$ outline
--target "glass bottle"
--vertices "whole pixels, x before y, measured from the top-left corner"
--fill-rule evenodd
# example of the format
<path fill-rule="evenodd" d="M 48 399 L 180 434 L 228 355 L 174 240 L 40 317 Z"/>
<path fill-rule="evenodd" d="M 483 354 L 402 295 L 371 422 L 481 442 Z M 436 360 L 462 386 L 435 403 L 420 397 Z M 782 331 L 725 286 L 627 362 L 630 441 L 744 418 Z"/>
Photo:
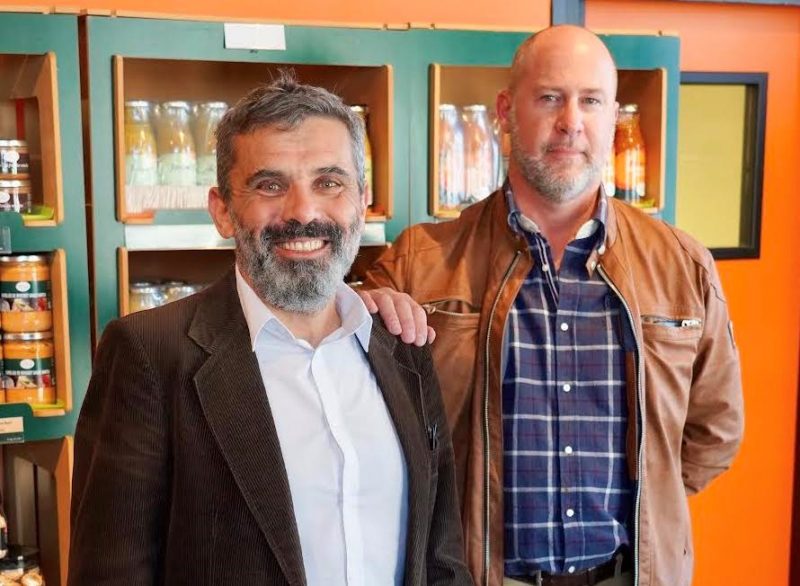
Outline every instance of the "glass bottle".
<path fill-rule="evenodd" d="M 367 206 L 371 206 L 374 202 L 374 180 L 373 173 L 372 150 L 368 134 L 368 117 L 369 111 L 367 105 L 354 105 L 350 107 L 352 111 L 360 116 L 364 125 L 364 147 L 365 151 L 364 155 L 365 171 L 365 192 Z"/>
<path fill-rule="evenodd" d="M 457 107 L 452 104 L 440 104 L 439 109 L 439 206 L 444 209 L 457 209 L 464 199 L 465 195 L 465 166 L 464 131 Z"/>
<path fill-rule="evenodd" d="M 602 181 L 604 191 L 606 196 L 614 196 L 616 191 L 615 180 L 615 148 L 613 143 L 610 148 L 609 153 L 603 168 Z"/>
<path fill-rule="evenodd" d="M 485 198 L 494 190 L 494 180 L 493 133 L 490 127 L 486 106 L 481 105 L 464 106 L 464 134 L 465 154 L 464 158 L 466 175 L 464 204 L 469 204 Z"/>
<path fill-rule="evenodd" d="M 640 128 L 638 107 L 634 104 L 628 104 L 620 107 L 615 136 L 615 182 L 616 190 L 615 197 L 639 207 L 648 207 L 652 205 L 652 198 L 648 198 L 646 193 L 645 172 L 646 155 L 644 142 Z"/>
<path fill-rule="evenodd" d="M 159 184 L 173 186 L 196 185 L 196 150 L 189 123 L 190 106 L 186 101 L 172 101 L 163 103 L 159 107 L 157 119 L 158 173 Z"/>
<path fill-rule="evenodd" d="M 125 101 L 124 110 L 125 168 L 125 184 L 130 185 L 154 185 L 158 184 L 156 143 L 153 131 L 152 122 L 153 105 L 146 100 Z"/>
<path fill-rule="evenodd" d="M 228 108 L 228 103 L 217 101 L 197 103 L 193 108 L 196 152 L 197 156 L 197 175 L 196 180 L 198 185 L 210 186 L 217 184 L 217 153 L 215 132 L 218 125 Z"/>

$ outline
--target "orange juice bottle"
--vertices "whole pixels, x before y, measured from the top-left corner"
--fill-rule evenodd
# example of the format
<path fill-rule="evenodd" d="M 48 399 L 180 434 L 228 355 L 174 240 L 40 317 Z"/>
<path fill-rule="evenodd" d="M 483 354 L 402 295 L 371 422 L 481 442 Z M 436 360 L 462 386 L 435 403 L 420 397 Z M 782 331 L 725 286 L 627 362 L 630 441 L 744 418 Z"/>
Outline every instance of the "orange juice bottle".
<path fill-rule="evenodd" d="M 653 202 L 646 192 L 645 173 L 646 154 L 644 142 L 639 123 L 639 114 L 637 104 L 628 104 L 620 107 L 616 130 L 614 145 L 615 155 L 615 196 L 620 199 L 639 207 L 651 207 Z"/>

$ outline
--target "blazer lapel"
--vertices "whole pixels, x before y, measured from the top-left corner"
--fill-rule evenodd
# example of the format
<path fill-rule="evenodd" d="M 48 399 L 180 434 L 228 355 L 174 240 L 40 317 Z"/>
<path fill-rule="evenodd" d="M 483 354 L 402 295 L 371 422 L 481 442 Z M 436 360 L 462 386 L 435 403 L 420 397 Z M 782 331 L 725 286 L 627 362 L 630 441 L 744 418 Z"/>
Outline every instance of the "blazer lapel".
<path fill-rule="evenodd" d="M 431 456 L 426 434 L 426 425 L 420 376 L 412 364 L 395 354 L 397 340 L 381 327 L 374 324 L 368 354 L 368 358 L 392 419 L 404 453 L 407 468 L 409 491 L 405 584 L 417 584 L 421 576 L 421 566 L 425 558 L 425 545 L 427 540 L 429 500 L 431 477 Z"/>
<path fill-rule="evenodd" d="M 195 375 L 194 381 L 203 411 L 223 455 L 250 510 L 267 540 L 288 582 L 294 586 L 304 586 L 305 579 L 301 550 L 288 480 L 274 422 L 256 357 L 251 348 L 247 325 L 238 298 L 233 270 L 223 280 L 216 284 L 198 310 L 188 335 L 209 353 L 209 357 Z"/>

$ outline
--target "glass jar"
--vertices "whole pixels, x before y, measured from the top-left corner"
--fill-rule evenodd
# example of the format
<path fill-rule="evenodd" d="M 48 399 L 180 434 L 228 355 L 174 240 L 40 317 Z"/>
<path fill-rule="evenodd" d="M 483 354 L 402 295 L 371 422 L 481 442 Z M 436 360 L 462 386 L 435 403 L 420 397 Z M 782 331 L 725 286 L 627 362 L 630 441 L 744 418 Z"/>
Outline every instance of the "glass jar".
<path fill-rule="evenodd" d="M 2 334 L 0 334 L 0 404 L 6 403 L 5 385 L 4 370 L 4 361 L 2 349 Z M 0 558 L 4 557 L 0 554 Z"/>
<path fill-rule="evenodd" d="M 195 104 L 193 109 L 194 115 L 194 126 L 197 163 L 197 175 L 196 180 L 198 185 L 212 186 L 217 184 L 217 155 L 215 131 L 220 121 L 229 107 L 227 103 L 216 101 L 214 102 L 204 102 Z"/>
<path fill-rule="evenodd" d="M 132 313 L 161 306 L 167 302 L 166 294 L 161 286 L 148 282 L 133 282 L 129 288 L 129 312 Z"/>
<path fill-rule="evenodd" d="M 184 101 L 169 101 L 161 104 L 158 110 L 156 128 L 158 159 L 158 183 L 162 185 L 177 186 L 195 185 L 197 177 L 196 154 L 195 146 L 189 123 L 190 111 L 189 103 Z"/>
<path fill-rule="evenodd" d="M 162 285 L 165 298 L 165 302 L 167 303 L 185 298 L 198 292 L 203 288 L 199 285 L 180 282 L 169 282 Z"/>
<path fill-rule="evenodd" d="M 151 102 L 140 100 L 125 102 L 124 121 L 125 151 L 125 181 L 127 185 L 156 185 L 158 181 L 156 143 L 152 127 L 153 109 Z"/>
<path fill-rule="evenodd" d="M 33 210 L 33 204 L 31 182 L 27 179 L 0 179 L 0 211 L 14 211 L 20 213 L 31 213 Z"/>
<path fill-rule="evenodd" d="M 15 545 L 9 545 L 7 554 L 4 559 L 0 559 L 0 584 L 11 584 L 23 586 L 44 586 L 45 583 L 39 567 L 39 551 L 37 548 Z"/>
<path fill-rule="evenodd" d="M 38 404 L 51 404 L 56 402 L 53 332 L 33 332 L 29 333 L 4 334 L 3 343 L 4 367 L 3 379 L 7 403 L 24 402 Z"/>
<path fill-rule="evenodd" d="M 440 104 L 439 109 L 439 206 L 445 209 L 457 209 L 465 197 L 464 128 L 457 107 L 452 104 Z"/>
<path fill-rule="evenodd" d="M 639 207 L 648 207 L 652 205 L 652 198 L 647 198 L 645 179 L 645 164 L 646 160 L 644 140 L 640 129 L 638 108 L 636 104 L 627 104 L 620 107 L 616 128 L 614 145 L 615 155 L 615 197 Z"/>
<path fill-rule="evenodd" d="M 0 140 L 0 179 L 28 179 L 30 171 L 30 156 L 27 142 L 23 140 Z"/>
<path fill-rule="evenodd" d="M 366 105 L 354 105 L 349 108 L 361 118 L 364 126 L 364 160 L 365 182 L 365 198 L 368 207 L 374 204 L 374 188 L 373 165 L 372 149 L 368 134 L 368 120 L 369 110 Z"/>
<path fill-rule="evenodd" d="M 466 174 L 464 203 L 469 204 L 485 198 L 494 191 L 495 171 L 494 173 L 493 135 L 488 118 L 486 105 L 471 105 L 464 107 L 464 137 L 465 153 L 464 157 Z"/>
<path fill-rule="evenodd" d="M 3 329 L 8 332 L 34 332 L 50 330 L 52 325 L 51 283 L 49 262 L 46 257 L 37 255 L 24 255 L 22 256 L 8 256 L 0 257 L 0 307 Z"/>

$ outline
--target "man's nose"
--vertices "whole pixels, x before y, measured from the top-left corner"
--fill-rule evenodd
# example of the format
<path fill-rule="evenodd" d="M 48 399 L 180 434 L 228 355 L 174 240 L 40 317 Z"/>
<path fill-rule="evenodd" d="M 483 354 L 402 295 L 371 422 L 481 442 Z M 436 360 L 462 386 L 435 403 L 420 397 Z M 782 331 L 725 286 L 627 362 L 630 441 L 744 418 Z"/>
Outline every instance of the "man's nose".
<path fill-rule="evenodd" d="M 296 220 L 302 224 L 306 224 L 318 218 L 318 211 L 314 196 L 311 190 L 297 186 L 293 186 L 289 190 L 284 199 L 281 217 L 284 222 L 291 220 Z"/>
<path fill-rule="evenodd" d="M 574 136 L 580 133 L 583 127 L 583 114 L 576 100 L 567 100 L 564 105 L 559 115 L 558 122 L 558 130 L 570 136 Z"/>

